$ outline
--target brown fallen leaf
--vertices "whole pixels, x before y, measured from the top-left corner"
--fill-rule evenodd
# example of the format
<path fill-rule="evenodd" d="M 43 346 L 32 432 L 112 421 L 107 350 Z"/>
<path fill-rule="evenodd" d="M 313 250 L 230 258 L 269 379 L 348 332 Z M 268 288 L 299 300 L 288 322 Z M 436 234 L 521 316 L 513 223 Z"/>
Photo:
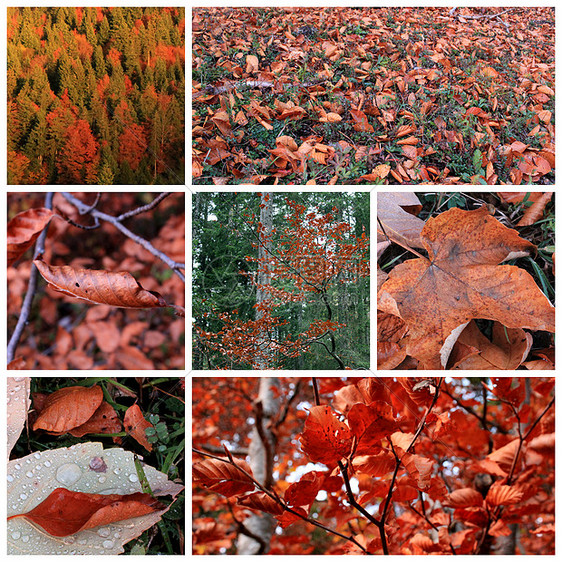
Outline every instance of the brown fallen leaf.
<path fill-rule="evenodd" d="M 472 211 L 452 209 L 428 221 L 421 233 L 422 242 L 430 257 L 409 260 L 395 267 L 378 293 L 378 306 L 381 311 L 401 317 L 410 329 L 402 342 L 407 354 L 419 360 L 425 369 L 443 369 L 453 345 L 466 323 L 473 319 L 480 318 L 498 321 L 508 328 L 523 328 L 554 332 L 554 308 L 526 271 L 514 266 L 498 266 L 502 261 L 527 254 L 536 248 L 533 244 L 519 237 L 516 231 L 508 228 L 489 215 L 485 207 Z"/>
<path fill-rule="evenodd" d="M 111 272 L 100 270 L 77 269 L 69 266 L 52 266 L 37 258 L 34 263 L 45 280 L 49 283 L 49 287 L 66 295 L 93 303 L 109 305 L 124 308 L 143 308 L 164 307 L 168 306 L 162 297 L 156 292 L 145 290 L 134 278 L 129 272 Z"/>
<path fill-rule="evenodd" d="M 377 240 L 379 243 L 389 239 L 399 243 L 403 242 L 408 245 L 415 248 L 419 248 L 423 247 L 420 238 L 420 234 L 425 224 L 423 220 L 414 215 L 421 210 L 421 203 L 415 194 L 411 193 L 393 193 L 379 193 L 377 197 Z"/>
<path fill-rule="evenodd" d="M 49 395 L 42 406 L 41 411 L 32 427 L 34 431 L 40 429 L 55 433 L 64 433 L 85 423 L 92 417 L 102 402 L 103 394 L 101 387 L 95 385 L 91 387 L 72 386 L 60 389 Z"/>
<path fill-rule="evenodd" d="M 35 241 L 43 230 L 48 224 L 54 215 L 50 209 L 42 208 L 38 208 L 25 211 L 16 215 L 13 219 L 9 221 L 7 229 L 7 258 L 9 266 L 19 259 Z"/>
<path fill-rule="evenodd" d="M 41 503 L 29 512 L 10 516 L 8 520 L 23 517 L 43 528 L 48 534 L 58 537 L 65 537 L 84 530 L 115 522 L 142 516 L 165 508 L 166 506 L 148 494 L 138 492 L 133 494 L 125 495 L 114 494 L 106 495 L 77 492 L 70 491 L 64 488 L 57 488 Z"/>
<path fill-rule="evenodd" d="M 146 429 L 153 428 L 153 425 L 145 419 L 138 405 L 136 404 L 128 408 L 124 416 L 123 424 L 126 432 L 147 450 L 152 452 L 152 445 L 148 440 L 146 434 Z"/>
<path fill-rule="evenodd" d="M 83 424 L 68 431 L 72 435 L 75 437 L 80 437 L 90 433 L 106 433 L 110 434 L 120 432 L 122 428 L 121 423 L 115 410 L 108 402 L 103 401 L 91 417 Z"/>

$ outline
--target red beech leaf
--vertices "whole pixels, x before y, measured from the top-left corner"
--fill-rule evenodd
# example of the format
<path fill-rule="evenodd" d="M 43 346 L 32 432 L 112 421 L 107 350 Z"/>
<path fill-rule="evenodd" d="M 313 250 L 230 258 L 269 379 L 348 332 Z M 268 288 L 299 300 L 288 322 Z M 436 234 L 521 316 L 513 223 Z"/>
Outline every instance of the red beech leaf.
<path fill-rule="evenodd" d="M 514 439 L 514 440 L 494 451 L 487 456 L 487 460 L 488 459 L 498 464 L 500 468 L 506 471 L 509 471 L 513 462 L 515 455 L 520 443 L 519 439 Z"/>
<path fill-rule="evenodd" d="M 95 433 L 108 433 L 108 434 L 120 432 L 122 428 L 121 423 L 116 412 L 110 404 L 104 401 L 103 401 L 90 419 L 83 424 L 69 431 L 69 433 L 75 437 L 81 437 L 86 434 Z"/>
<path fill-rule="evenodd" d="M 7 229 L 7 255 L 8 267 L 16 261 L 31 247 L 42 231 L 50 221 L 54 215 L 51 210 L 44 208 L 36 208 L 27 210 L 16 215 L 13 219 L 9 221 Z"/>
<path fill-rule="evenodd" d="M 202 486 L 227 497 L 240 494 L 254 490 L 255 486 L 251 478 L 225 460 L 211 459 L 206 459 L 193 465 L 192 472 L 194 481 Z M 252 475 L 251 469 L 245 461 L 238 459 L 234 459 L 235 464 L 244 470 L 248 475 Z"/>
<path fill-rule="evenodd" d="M 277 516 L 276 518 L 280 526 L 284 529 L 291 525 L 291 524 L 296 522 L 302 520 L 302 518 L 295 514 L 286 510 L 282 515 Z M 307 512 L 303 509 L 299 507 L 296 507 L 292 510 L 299 513 L 304 517 L 307 517 Z"/>
<path fill-rule="evenodd" d="M 490 488 L 486 497 L 486 502 L 487 504 L 495 507 L 501 505 L 513 505 L 519 503 L 523 495 L 522 491 L 518 490 L 511 486 L 493 484 Z"/>
<path fill-rule="evenodd" d="M 280 515 L 284 511 L 282 506 L 263 492 L 257 492 L 238 498 L 237 502 L 238 504 L 258 511 L 265 512 L 275 515 Z"/>
<path fill-rule="evenodd" d="M 326 473 L 312 472 L 302 476 L 301 480 L 290 485 L 285 492 L 284 499 L 290 506 L 298 506 L 309 505 L 313 503 L 324 482 Z"/>
<path fill-rule="evenodd" d="M 311 407 L 309 415 L 305 423 L 303 432 L 300 437 L 302 448 L 305 453 L 312 461 L 324 463 L 325 465 L 334 464 L 344 457 L 348 456 L 351 451 L 352 439 L 352 434 L 347 425 L 340 421 L 330 407 L 324 405 Z"/>
<path fill-rule="evenodd" d="M 148 440 L 146 434 L 146 429 L 154 427 L 153 425 L 145 419 L 138 405 L 136 404 L 128 408 L 124 416 L 123 424 L 126 432 L 132 437 L 148 451 L 152 451 L 152 445 Z"/>
<path fill-rule="evenodd" d="M 72 386 L 60 389 L 48 396 L 42 406 L 41 411 L 33 426 L 34 431 L 41 429 L 50 432 L 59 433 L 65 433 L 87 422 L 94 414 L 102 402 L 103 394 L 101 387 L 95 385 L 91 387 Z"/>
<path fill-rule="evenodd" d="M 368 474 L 372 476 L 381 477 L 391 473 L 396 465 L 396 461 L 393 455 L 385 450 L 376 455 L 362 455 L 354 457 L 353 462 L 353 466 L 357 471 Z"/>
<path fill-rule="evenodd" d="M 444 505 L 455 508 L 476 507 L 482 506 L 483 502 L 483 497 L 478 491 L 471 488 L 463 488 L 454 491 L 448 495 L 448 497 L 445 501 Z"/>
<path fill-rule="evenodd" d="M 111 272 L 99 270 L 76 269 L 69 266 L 52 266 L 37 258 L 34 263 L 43 277 L 48 283 L 51 288 L 66 295 L 93 303 L 109 305 L 124 308 L 145 308 L 164 307 L 168 306 L 162 297 L 156 292 L 145 290 L 134 278 L 129 272 Z"/>
<path fill-rule="evenodd" d="M 58 537 L 65 537 L 87 529 L 145 515 L 165 508 L 166 506 L 145 493 L 137 493 L 126 495 L 112 494 L 108 495 L 92 494 L 70 491 L 63 488 L 57 488 L 39 505 L 27 513 L 10 516 L 8 520 L 19 517 L 24 517 L 43 528 L 48 534 Z"/>

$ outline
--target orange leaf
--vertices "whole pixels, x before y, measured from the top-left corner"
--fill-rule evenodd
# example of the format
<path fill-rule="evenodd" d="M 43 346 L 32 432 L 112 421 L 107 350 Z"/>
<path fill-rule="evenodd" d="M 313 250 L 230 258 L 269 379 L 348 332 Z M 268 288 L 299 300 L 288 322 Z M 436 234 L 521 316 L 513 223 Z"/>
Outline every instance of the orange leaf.
<path fill-rule="evenodd" d="M 483 498 L 479 491 L 470 488 L 461 488 L 450 493 L 444 503 L 444 505 L 455 508 L 474 507 L 479 507 L 483 505 Z"/>
<path fill-rule="evenodd" d="M 510 328 L 554 331 L 554 308 L 527 272 L 515 266 L 498 265 L 512 254 L 525 256 L 536 247 L 520 237 L 516 231 L 508 228 L 489 215 L 485 207 L 472 211 L 452 209 L 428 220 L 421 233 L 422 242 L 429 254 L 429 259 L 421 258 L 407 261 L 395 267 L 378 292 L 378 307 L 381 311 L 401 317 L 409 327 L 409 331 L 402 341 L 409 355 L 419 360 L 425 369 L 442 369 L 446 364 L 453 345 L 462 330 L 457 329 L 472 319 L 481 318 L 495 320 Z"/>
<path fill-rule="evenodd" d="M 110 272 L 99 270 L 76 269 L 69 266 L 52 266 L 37 258 L 34 263 L 45 280 L 49 283 L 49 287 L 66 295 L 93 303 L 109 305 L 124 308 L 144 308 L 163 307 L 168 306 L 163 298 L 156 292 L 145 290 L 134 278 L 129 272 Z"/>
<path fill-rule="evenodd" d="M 41 411 L 33 426 L 34 431 L 41 429 L 50 432 L 63 433 L 82 425 L 92 417 L 102 402 L 103 394 L 101 387 L 95 385 L 89 388 L 77 386 L 63 388 L 49 395 L 42 406 Z"/>
<path fill-rule="evenodd" d="M 352 435 L 347 425 L 340 421 L 330 407 L 324 405 L 322 406 L 313 406 L 310 410 L 309 415 L 305 423 L 304 430 L 300 437 L 302 448 L 305 453 L 312 461 L 327 464 L 334 464 L 339 460 L 351 453 Z"/>
<path fill-rule="evenodd" d="M 81 437 L 89 433 L 116 433 L 120 432 L 122 428 L 121 423 L 113 407 L 107 402 L 103 401 L 90 419 L 83 424 L 69 431 L 69 433 L 75 437 Z"/>
<path fill-rule="evenodd" d="M 242 506 L 275 515 L 279 515 L 283 513 L 283 507 L 277 502 L 263 492 L 257 492 L 238 498 L 237 503 Z"/>
<path fill-rule="evenodd" d="M 112 494 L 108 495 L 92 494 L 70 491 L 63 488 L 57 488 L 39 505 L 27 513 L 10 516 L 8 520 L 19 517 L 23 517 L 38 525 L 52 536 L 61 537 L 72 535 L 80 531 L 116 522 L 141 516 L 164 509 L 167 507 L 146 493 L 137 493 L 126 495 Z"/>
<path fill-rule="evenodd" d="M 486 497 L 486 503 L 492 506 L 507 505 L 513 505 L 519 503 L 522 498 L 523 493 L 511 486 L 493 484 L 490 488 Z"/>
<path fill-rule="evenodd" d="M 124 416 L 123 424 L 126 432 L 147 450 L 152 452 L 152 445 L 148 440 L 146 436 L 146 429 L 154 427 L 153 425 L 145 419 L 138 405 L 135 404 L 129 408 L 128 408 Z"/>
<path fill-rule="evenodd" d="M 206 459 L 193 465 L 192 469 L 193 481 L 202 486 L 227 497 L 240 494 L 254 490 L 255 486 L 252 480 L 248 475 L 252 475 L 251 469 L 245 461 L 238 459 L 234 459 L 235 464 L 244 470 L 248 476 L 225 460 L 213 459 Z"/>
<path fill-rule="evenodd" d="M 35 241 L 43 230 L 48 224 L 54 215 L 51 210 L 44 208 L 38 208 L 28 210 L 18 214 L 8 223 L 7 230 L 7 265 L 9 266 L 19 259 Z"/>

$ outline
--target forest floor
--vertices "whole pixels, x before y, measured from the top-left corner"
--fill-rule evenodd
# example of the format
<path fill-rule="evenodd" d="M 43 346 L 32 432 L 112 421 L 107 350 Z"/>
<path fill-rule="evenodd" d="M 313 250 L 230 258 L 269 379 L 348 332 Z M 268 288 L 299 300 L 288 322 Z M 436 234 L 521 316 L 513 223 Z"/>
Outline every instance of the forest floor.
<path fill-rule="evenodd" d="M 193 19 L 193 183 L 198 184 L 510 184 L 554 184 L 554 9 L 549 7 L 525 8 L 195 8 Z"/>

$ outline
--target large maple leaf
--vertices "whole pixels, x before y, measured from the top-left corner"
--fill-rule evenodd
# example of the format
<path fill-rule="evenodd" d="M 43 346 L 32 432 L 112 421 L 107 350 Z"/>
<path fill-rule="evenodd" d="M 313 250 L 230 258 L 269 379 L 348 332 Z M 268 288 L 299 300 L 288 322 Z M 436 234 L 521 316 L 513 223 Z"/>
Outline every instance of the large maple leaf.
<path fill-rule="evenodd" d="M 378 292 L 379 310 L 401 317 L 410 329 L 403 340 L 408 354 L 418 359 L 425 369 L 442 369 L 446 364 L 449 352 L 465 324 L 472 319 L 488 319 L 497 321 L 509 328 L 523 328 L 554 332 L 554 308 L 527 272 L 515 266 L 499 265 L 504 260 L 528 254 L 536 248 L 533 244 L 521 238 L 515 230 L 506 227 L 489 215 L 485 207 L 470 212 L 454 208 L 428 221 L 421 233 L 422 242 L 428 253 L 428 257 L 409 260 L 395 267 Z"/>

